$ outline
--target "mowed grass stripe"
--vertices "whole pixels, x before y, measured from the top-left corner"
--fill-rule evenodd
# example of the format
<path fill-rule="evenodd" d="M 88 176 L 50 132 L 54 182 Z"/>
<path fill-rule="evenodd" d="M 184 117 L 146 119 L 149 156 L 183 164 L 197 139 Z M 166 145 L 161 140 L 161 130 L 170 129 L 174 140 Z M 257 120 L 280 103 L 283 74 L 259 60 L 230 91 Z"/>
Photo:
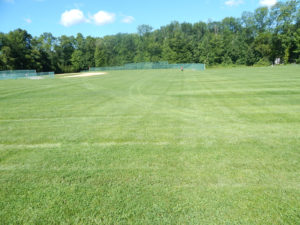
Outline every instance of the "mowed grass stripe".
<path fill-rule="evenodd" d="M 58 79 L 0 81 L 0 224 L 298 224 L 300 220 L 300 91 L 300 71 L 298 66 L 282 66 L 284 67 L 254 68 L 213 69 L 203 71 L 152 70 L 138 71 L 112 71 L 103 76 Z"/>

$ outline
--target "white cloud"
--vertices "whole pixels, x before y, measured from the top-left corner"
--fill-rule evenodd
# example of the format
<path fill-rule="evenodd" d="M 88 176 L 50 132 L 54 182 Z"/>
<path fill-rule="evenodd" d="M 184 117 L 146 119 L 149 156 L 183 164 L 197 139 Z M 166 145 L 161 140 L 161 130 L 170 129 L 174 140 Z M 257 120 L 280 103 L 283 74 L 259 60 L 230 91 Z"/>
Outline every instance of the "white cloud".
<path fill-rule="evenodd" d="M 91 17 L 95 24 L 98 25 L 103 25 L 107 24 L 112 23 L 115 21 L 115 14 L 113 13 L 111 13 L 103 11 L 100 11 L 98 12 Z"/>
<path fill-rule="evenodd" d="M 230 6 L 237 6 L 244 3 L 244 1 L 242 0 L 227 0 L 225 3 L 225 5 Z"/>
<path fill-rule="evenodd" d="M 85 17 L 82 11 L 78 9 L 74 9 L 65 11 L 61 16 L 61 20 L 60 23 L 64 26 L 68 27 L 76 24 L 89 22 Z"/>
<path fill-rule="evenodd" d="M 5 2 L 10 3 L 14 3 L 14 0 L 4 0 Z"/>
<path fill-rule="evenodd" d="M 112 23 L 115 21 L 116 15 L 113 13 L 106 12 L 104 11 L 100 11 L 93 15 L 88 14 L 89 19 L 87 19 L 82 11 L 78 9 L 73 9 L 68 11 L 66 11 L 61 15 L 61 19 L 60 22 L 62 25 L 67 27 L 81 23 L 93 23 L 97 25 L 103 25 L 107 24 Z M 127 23 L 131 23 L 134 19 L 133 17 L 124 17 L 123 22 Z"/>
<path fill-rule="evenodd" d="M 277 0 L 260 0 L 260 5 L 267 7 L 271 7 L 277 3 Z"/>
<path fill-rule="evenodd" d="M 32 24 L 32 20 L 29 18 L 25 18 L 27 19 L 24 19 L 26 23 L 30 24 L 31 22 Z"/>
<path fill-rule="evenodd" d="M 134 17 L 130 16 L 124 16 L 124 18 L 120 21 L 123 23 L 128 23 L 128 24 L 133 22 L 135 19 Z"/>

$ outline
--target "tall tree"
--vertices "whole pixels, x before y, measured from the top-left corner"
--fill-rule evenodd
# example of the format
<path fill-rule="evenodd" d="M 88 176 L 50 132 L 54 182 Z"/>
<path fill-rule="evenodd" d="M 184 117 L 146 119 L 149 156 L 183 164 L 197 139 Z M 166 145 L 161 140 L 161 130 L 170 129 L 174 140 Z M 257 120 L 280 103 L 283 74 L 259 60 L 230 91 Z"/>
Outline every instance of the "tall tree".
<path fill-rule="evenodd" d="M 65 36 L 55 37 L 50 33 L 44 33 L 38 37 L 32 37 L 27 31 L 19 29 L 6 33 L 0 33 L 0 69 L 35 69 L 39 71 L 71 72 L 83 70 L 93 66 L 115 66 L 133 62 L 147 62 L 168 61 L 172 63 L 199 62 L 211 65 L 220 64 L 235 64 L 252 65 L 257 64 L 268 65 L 278 57 L 285 63 L 300 63 L 300 0 L 288 0 L 283 2 L 279 2 L 271 8 L 261 7 L 252 12 L 243 12 L 240 18 L 227 17 L 220 21 L 197 22 L 193 24 L 174 21 L 156 30 L 149 25 L 139 25 L 135 34 L 120 34 L 105 36 L 100 38 L 86 37 L 80 33 L 75 36 Z"/>

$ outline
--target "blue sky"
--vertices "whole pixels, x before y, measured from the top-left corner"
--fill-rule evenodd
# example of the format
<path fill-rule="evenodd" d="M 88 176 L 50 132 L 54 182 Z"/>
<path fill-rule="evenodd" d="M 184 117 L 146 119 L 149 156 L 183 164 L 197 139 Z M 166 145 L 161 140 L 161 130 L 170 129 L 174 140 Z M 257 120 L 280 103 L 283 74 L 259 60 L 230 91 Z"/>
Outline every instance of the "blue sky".
<path fill-rule="evenodd" d="M 67 35 L 75 35 L 80 32 L 85 36 L 101 37 L 107 35 L 119 33 L 135 33 L 138 25 L 145 24 L 151 25 L 155 29 L 168 24 L 173 21 L 188 22 L 192 23 L 202 21 L 207 22 L 209 19 L 219 21 L 228 16 L 239 17 L 243 11 L 254 11 L 257 7 L 264 6 L 271 6 L 276 3 L 276 0 L 147 0 L 78 0 L 0 0 L 0 31 L 5 33 L 18 28 L 25 29 L 34 36 L 38 36 L 44 32 L 51 32 L 54 36 Z"/>

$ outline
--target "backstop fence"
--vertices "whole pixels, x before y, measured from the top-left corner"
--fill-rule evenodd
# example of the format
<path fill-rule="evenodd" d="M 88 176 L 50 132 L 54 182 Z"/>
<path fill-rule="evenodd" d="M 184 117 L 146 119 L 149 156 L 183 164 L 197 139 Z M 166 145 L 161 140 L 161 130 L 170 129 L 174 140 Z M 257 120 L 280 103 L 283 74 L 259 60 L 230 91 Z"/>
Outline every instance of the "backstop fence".
<path fill-rule="evenodd" d="M 140 63 L 132 63 L 126 64 L 122 66 L 104 67 L 92 67 L 88 70 L 91 72 L 92 71 L 101 71 L 120 70 L 138 70 L 157 69 L 179 69 L 183 68 L 184 69 L 202 71 L 200 70 L 205 70 L 205 64 L 194 63 L 186 64 L 188 63 L 180 64 L 170 64 L 167 62 L 154 62 L 156 63 L 150 62 L 142 62 Z"/>
<path fill-rule="evenodd" d="M 0 71 L 0 80 L 15 79 L 27 78 L 30 79 L 37 79 L 50 78 L 54 78 L 54 72 L 36 72 L 36 70 L 8 70 L 4 71 Z"/>

